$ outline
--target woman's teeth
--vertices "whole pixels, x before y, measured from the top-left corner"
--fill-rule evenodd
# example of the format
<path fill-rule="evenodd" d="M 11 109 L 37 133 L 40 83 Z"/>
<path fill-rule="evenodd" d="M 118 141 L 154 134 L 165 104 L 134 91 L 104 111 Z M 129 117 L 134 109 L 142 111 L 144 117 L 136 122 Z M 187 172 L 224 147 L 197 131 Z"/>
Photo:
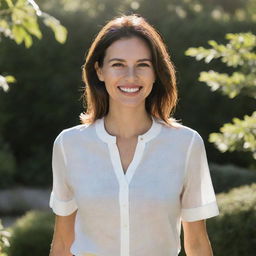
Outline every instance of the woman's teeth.
<path fill-rule="evenodd" d="M 120 87 L 119 88 L 120 90 L 125 92 L 129 92 L 130 93 L 139 91 L 141 89 L 139 87 L 135 88 L 126 88 L 122 87 L 124 88 Z"/>

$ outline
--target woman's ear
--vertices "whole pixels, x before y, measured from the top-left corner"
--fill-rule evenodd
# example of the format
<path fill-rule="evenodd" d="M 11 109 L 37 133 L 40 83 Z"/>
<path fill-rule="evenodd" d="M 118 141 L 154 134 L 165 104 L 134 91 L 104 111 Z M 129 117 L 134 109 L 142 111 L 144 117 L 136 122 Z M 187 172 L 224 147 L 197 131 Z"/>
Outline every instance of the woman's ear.
<path fill-rule="evenodd" d="M 100 81 L 104 81 L 101 68 L 99 67 L 98 62 L 99 61 L 96 61 L 94 67 L 96 71 L 98 78 Z"/>

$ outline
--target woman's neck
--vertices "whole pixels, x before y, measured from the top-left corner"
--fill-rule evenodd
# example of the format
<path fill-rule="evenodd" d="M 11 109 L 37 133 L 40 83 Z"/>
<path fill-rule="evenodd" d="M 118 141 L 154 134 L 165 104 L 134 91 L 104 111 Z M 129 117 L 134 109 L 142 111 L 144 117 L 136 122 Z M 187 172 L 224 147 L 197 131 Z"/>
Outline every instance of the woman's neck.
<path fill-rule="evenodd" d="M 104 118 L 105 122 L 104 123 L 106 131 L 110 134 L 120 139 L 127 139 L 134 138 L 141 134 L 143 134 L 149 130 L 152 124 L 152 120 L 149 114 L 145 111 L 146 112 L 135 112 L 123 114 L 110 112 Z"/>

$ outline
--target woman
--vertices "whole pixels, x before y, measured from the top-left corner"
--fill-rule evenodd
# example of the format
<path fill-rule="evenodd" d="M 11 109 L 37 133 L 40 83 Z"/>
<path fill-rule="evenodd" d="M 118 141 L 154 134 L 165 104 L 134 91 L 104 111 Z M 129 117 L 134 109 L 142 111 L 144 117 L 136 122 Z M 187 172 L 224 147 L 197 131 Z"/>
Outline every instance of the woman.
<path fill-rule="evenodd" d="M 218 215 L 219 212 L 208 166 L 204 143 L 197 131 L 181 124 L 169 115 L 177 105 L 177 93 L 175 71 L 162 38 L 154 28 L 137 14 L 127 16 L 123 15 L 110 21 L 102 28 L 89 49 L 83 69 L 83 78 L 85 85 L 86 113 L 80 115 L 82 124 L 63 130 L 54 141 L 53 150 L 53 187 L 50 200 L 50 206 L 56 215 L 55 227 L 50 256 L 90 255 L 101 256 L 177 256 L 180 251 L 180 237 L 181 221 L 183 226 L 185 251 L 188 256 L 213 255 L 205 224 L 205 219 Z"/>

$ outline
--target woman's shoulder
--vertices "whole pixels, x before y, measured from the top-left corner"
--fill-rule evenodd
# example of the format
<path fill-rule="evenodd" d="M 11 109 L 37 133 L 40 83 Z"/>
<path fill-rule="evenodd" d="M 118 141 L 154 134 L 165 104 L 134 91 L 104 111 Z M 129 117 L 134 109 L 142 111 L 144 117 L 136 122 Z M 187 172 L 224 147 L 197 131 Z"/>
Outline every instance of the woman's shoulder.
<path fill-rule="evenodd" d="M 54 142 L 62 141 L 64 138 L 64 140 L 78 138 L 78 140 L 80 136 L 91 132 L 91 129 L 92 125 L 90 124 L 79 124 L 77 125 L 76 125 L 62 129 L 57 135 Z"/>
<path fill-rule="evenodd" d="M 177 138 L 187 138 L 189 139 L 196 138 L 196 137 L 200 139 L 200 138 L 202 139 L 201 135 L 199 133 L 196 129 L 191 127 L 191 126 L 183 124 L 182 122 L 174 121 L 167 124 L 161 120 L 161 124 L 162 124 L 165 136 L 172 135 L 173 135 Z"/>

